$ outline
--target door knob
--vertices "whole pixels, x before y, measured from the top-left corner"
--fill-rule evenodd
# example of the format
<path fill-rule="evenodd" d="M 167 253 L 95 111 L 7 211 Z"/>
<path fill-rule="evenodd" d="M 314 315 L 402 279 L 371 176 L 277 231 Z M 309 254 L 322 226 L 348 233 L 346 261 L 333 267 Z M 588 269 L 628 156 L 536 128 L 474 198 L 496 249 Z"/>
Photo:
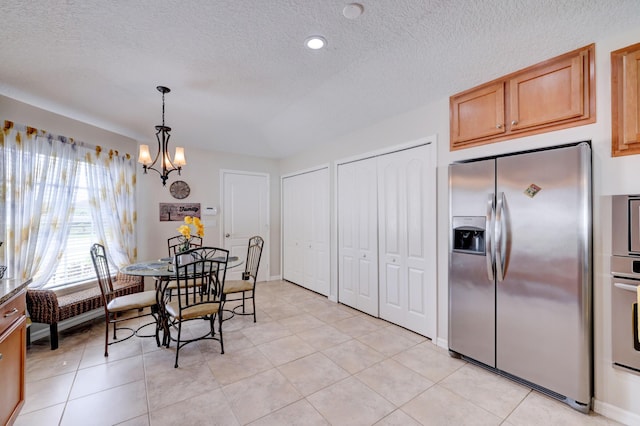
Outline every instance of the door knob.
<path fill-rule="evenodd" d="M 227 232 L 225 235 L 226 238 L 229 238 L 230 236 L 229 232 L 228 234 Z"/>

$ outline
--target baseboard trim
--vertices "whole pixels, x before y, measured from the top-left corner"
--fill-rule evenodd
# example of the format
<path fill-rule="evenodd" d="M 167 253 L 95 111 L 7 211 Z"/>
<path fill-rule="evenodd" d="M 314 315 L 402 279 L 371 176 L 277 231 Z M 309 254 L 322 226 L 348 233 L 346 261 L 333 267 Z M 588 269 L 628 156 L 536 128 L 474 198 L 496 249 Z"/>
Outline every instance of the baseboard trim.
<path fill-rule="evenodd" d="M 448 340 L 440 337 L 438 337 L 435 342 L 437 346 L 446 349 L 448 349 Z"/>
<path fill-rule="evenodd" d="M 59 332 L 99 317 L 104 316 L 104 310 L 102 307 L 98 309 L 83 313 L 58 323 L 58 330 Z M 33 323 L 31 327 L 31 341 L 36 341 L 45 337 L 49 337 L 50 329 L 48 324 Z M 39 326 L 45 326 L 40 329 Z"/>
<path fill-rule="evenodd" d="M 632 425 L 636 425 L 640 424 L 640 415 L 631 412 L 618 407 L 611 404 L 600 401 L 594 398 L 593 403 L 593 411 L 599 414 L 618 422 L 625 424 Z"/>
<path fill-rule="evenodd" d="M 279 275 L 271 276 L 269 279 L 269 281 L 277 281 L 282 279 L 282 275 L 281 274 Z"/>

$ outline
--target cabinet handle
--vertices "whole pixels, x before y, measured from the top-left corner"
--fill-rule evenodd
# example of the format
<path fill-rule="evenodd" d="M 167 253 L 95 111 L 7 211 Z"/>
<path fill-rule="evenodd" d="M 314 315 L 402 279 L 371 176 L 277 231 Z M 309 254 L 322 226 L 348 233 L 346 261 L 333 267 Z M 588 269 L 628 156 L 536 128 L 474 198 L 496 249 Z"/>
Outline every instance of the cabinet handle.
<path fill-rule="evenodd" d="M 18 309 L 14 307 L 12 310 L 7 313 L 4 314 L 4 318 L 6 318 L 14 315 L 18 313 L 19 311 Z"/>
<path fill-rule="evenodd" d="M 498 129 L 502 128 L 502 124 L 497 124 L 496 127 Z"/>
<path fill-rule="evenodd" d="M 516 125 L 519 123 L 515 120 L 514 119 L 511 123 L 511 125 Z"/>
<path fill-rule="evenodd" d="M 230 236 L 229 232 L 228 234 L 227 232 L 225 235 L 226 238 L 229 238 Z"/>
<path fill-rule="evenodd" d="M 0 360 L 2 360 L 3 356 L 1 352 L 0 355 Z"/>
<path fill-rule="evenodd" d="M 363 254 L 363 258 L 366 258 L 366 254 Z"/>

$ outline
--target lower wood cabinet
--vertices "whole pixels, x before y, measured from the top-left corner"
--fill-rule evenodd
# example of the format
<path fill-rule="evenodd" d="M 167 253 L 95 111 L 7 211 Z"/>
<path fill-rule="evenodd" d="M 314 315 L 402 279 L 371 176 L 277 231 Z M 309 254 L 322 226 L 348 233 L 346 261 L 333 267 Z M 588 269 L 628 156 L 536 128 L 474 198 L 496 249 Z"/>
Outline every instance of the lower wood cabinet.
<path fill-rule="evenodd" d="M 12 424 L 17 417 L 25 399 L 25 383 L 26 339 L 25 292 L 23 291 L 0 306 L 0 424 Z"/>

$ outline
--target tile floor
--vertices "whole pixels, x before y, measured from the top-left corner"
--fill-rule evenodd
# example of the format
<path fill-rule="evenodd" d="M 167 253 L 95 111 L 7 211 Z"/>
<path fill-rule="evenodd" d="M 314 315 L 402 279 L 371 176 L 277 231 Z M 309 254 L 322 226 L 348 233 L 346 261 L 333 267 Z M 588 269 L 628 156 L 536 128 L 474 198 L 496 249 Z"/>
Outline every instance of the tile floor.
<path fill-rule="evenodd" d="M 608 425 L 617 423 L 596 414 L 583 415 L 550 398 L 463 361 L 452 358 L 428 339 L 386 322 L 366 315 L 287 282 L 258 283 L 258 321 L 255 325 L 250 317 L 234 317 L 223 325 L 225 354 L 221 355 L 218 341 L 202 341 L 187 346 L 180 352 L 180 367 L 174 370 L 175 344 L 169 349 L 156 347 L 153 339 L 136 338 L 111 346 L 108 359 L 103 356 L 103 322 L 99 320 L 61 333 L 60 348 L 51 352 L 47 338 L 34 342 L 27 354 L 26 402 L 15 425 L 246 425 L 467 425 Z"/>

